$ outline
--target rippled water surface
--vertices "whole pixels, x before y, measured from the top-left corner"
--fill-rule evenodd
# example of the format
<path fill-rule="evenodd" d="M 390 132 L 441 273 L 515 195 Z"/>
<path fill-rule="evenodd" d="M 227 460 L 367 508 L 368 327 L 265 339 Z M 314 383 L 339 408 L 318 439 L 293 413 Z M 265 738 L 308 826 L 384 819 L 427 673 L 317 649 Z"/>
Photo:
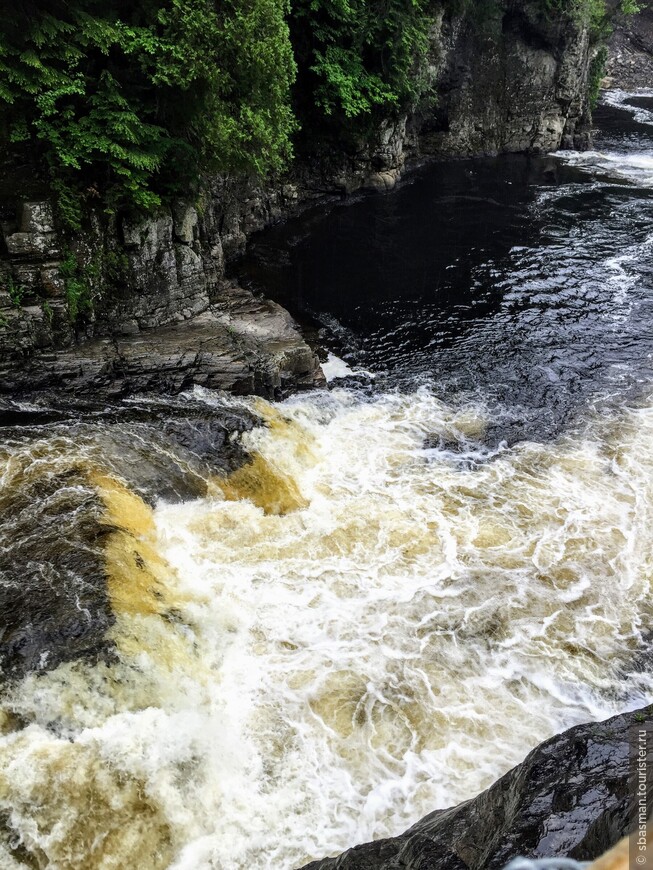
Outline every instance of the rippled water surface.
<path fill-rule="evenodd" d="M 232 399 L 201 390 L 166 403 L 145 399 L 121 408 L 44 416 L 34 408 L 26 427 L 16 413 L 3 429 L 0 487 L 2 587 L 16 614 L 0 640 L 7 680 L 0 715 L 0 864 L 9 868 L 289 869 L 361 841 L 399 832 L 427 812 L 475 795 L 551 734 L 579 722 L 598 719 L 651 700 L 650 656 L 653 496 L 653 95 L 612 94 L 599 114 L 600 132 L 592 153 L 443 163 L 422 169 L 394 193 L 314 214 L 260 237 L 242 270 L 324 332 L 331 375 L 354 373 L 323 390 L 275 403 Z"/>
<path fill-rule="evenodd" d="M 543 437 L 556 433 L 594 393 L 629 390 L 651 380 L 653 300 L 649 291 L 653 278 L 653 108 L 616 109 L 627 96 L 615 91 L 597 113 L 596 151 L 544 157 L 504 156 L 495 159 L 445 161 L 411 176 L 394 195 L 362 198 L 357 204 L 311 215 L 309 236 L 306 220 L 278 228 L 253 246 L 244 273 L 254 285 L 270 287 L 301 317 L 319 323 L 347 361 L 383 374 L 383 384 L 407 388 L 423 379 L 437 382 L 438 394 L 455 402 L 475 396 L 492 405 L 508 438 Z M 653 97 L 638 97 L 638 105 L 653 106 Z"/>

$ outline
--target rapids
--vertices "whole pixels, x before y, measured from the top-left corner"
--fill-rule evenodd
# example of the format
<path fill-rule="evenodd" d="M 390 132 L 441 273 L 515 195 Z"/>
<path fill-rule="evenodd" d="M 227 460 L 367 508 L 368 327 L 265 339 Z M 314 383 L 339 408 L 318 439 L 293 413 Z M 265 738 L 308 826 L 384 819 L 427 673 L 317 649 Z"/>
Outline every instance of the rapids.
<path fill-rule="evenodd" d="M 66 658 L 46 646 L 30 651 L 31 670 L 7 674 L 0 715 L 0 865 L 7 868 L 170 868 L 176 870 L 288 870 L 361 841 L 398 833 L 427 812 L 470 798 L 523 758 L 537 743 L 569 726 L 640 706 L 653 696 L 650 638 L 653 563 L 653 394 L 651 304 L 653 183 L 646 171 L 653 158 L 647 95 L 608 94 L 596 152 L 538 158 L 514 195 L 515 211 L 505 220 L 490 202 L 482 245 L 478 244 L 437 299 L 425 288 L 402 309 L 387 283 L 376 311 L 369 286 L 346 323 L 346 306 L 313 281 L 295 312 L 323 330 L 324 340 L 347 361 L 329 357 L 330 388 L 275 403 L 219 395 L 200 389 L 171 402 L 171 416 L 195 414 L 192 440 L 157 407 L 155 422 L 87 414 L 82 424 L 58 421 L 4 428 L 0 506 L 12 520 L 0 541 L 5 588 L 59 600 L 87 627 L 101 616 L 98 639 Z M 289 267 L 335 220 L 330 210 L 296 241 Z M 396 194 L 355 203 L 361 216 L 417 189 L 408 185 Z M 511 188 L 518 182 L 509 159 L 486 165 Z M 276 282 L 269 262 L 249 261 L 254 280 Z M 469 277 L 478 290 L 459 301 L 455 292 Z M 102 607 L 89 592 L 90 577 L 101 590 Z"/>

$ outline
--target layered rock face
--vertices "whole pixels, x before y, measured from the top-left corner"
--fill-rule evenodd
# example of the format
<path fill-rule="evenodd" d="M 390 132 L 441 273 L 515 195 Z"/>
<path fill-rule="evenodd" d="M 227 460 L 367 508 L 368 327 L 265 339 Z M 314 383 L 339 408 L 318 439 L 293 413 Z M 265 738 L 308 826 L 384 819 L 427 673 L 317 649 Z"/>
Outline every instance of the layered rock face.
<path fill-rule="evenodd" d="M 442 20 L 439 39 L 438 103 L 433 111 L 420 114 L 414 121 L 419 149 L 423 154 L 470 155 L 530 151 L 548 151 L 563 147 L 581 148 L 587 145 L 591 120 L 587 100 L 587 87 L 591 49 L 587 30 L 547 19 L 540 4 L 512 0 L 506 4 L 502 17 L 485 20 Z"/>
<path fill-rule="evenodd" d="M 642 8 L 639 14 L 621 21 L 609 40 L 609 52 L 606 70 L 605 86 L 622 88 L 628 90 L 643 88 L 653 88 L 653 1 L 643 0 L 639 4 Z"/>
<path fill-rule="evenodd" d="M 225 279 L 221 237 L 206 218 L 201 224 L 195 207 L 179 203 L 173 211 L 135 225 L 125 220 L 110 228 L 96 226 L 75 240 L 72 256 L 89 265 L 72 280 L 85 283 L 93 298 L 93 312 L 76 331 L 71 324 L 71 279 L 65 276 L 64 245 L 52 226 L 51 206 L 46 202 L 23 202 L 19 223 L 4 222 L 7 257 L 1 264 L 0 283 L 8 289 L 0 292 L 0 392 L 13 393 L 54 387 L 66 390 L 103 391 L 112 396 L 148 390 L 176 392 L 196 384 L 239 393 L 257 393 L 272 398 L 287 389 L 314 385 L 322 380 L 318 359 L 303 339 L 288 313 L 271 301 L 256 297 Z M 119 266 L 118 276 L 111 279 L 110 270 Z"/>
<path fill-rule="evenodd" d="M 467 870 L 499 870 L 515 857 L 540 858 L 565 856 L 579 860 L 591 860 L 602 854 L 633 828 L 635 821 L 635 793 L 629 786 L 629 739 L 639 725 L 653 716 L 653 705 L 642 710 L 618 716 L 600 723 L 577 726 L 540 745 L 520 764 L 477 797 L 450 809 L 434 811 L 400 836 L 355 847 L 342 855 L 309 864 L 303 870 Z"/>
<path fill-rule="evenodd" d="M 179 390 L 193 383 L 274 397 L 287 389 L 313 385 L 322 379 L 318 361 L 288 316 L 273 303 L 254 296 L 225 279 L 225 263 L 243 251 L 250 234 L 316 200 L 362 188 L 386 190 L 394 186 L 407 160 L 436 155 L 466 155 L 550 149 L 583 145 L 589 120 L 586 92 L 590 49 L 587 31 L 570 23 L 553 23 L 543 14 L 541 2 L 507 0 L 488 22 L 467 16 L 448 18 L 440 11 L 433 28 L 429 74 L 437 83 L 436 108 L 420 109 L 411 117 L 388 118 L 359 150 L 315 155 L 297 163 L 287 177 L 263 184 L 245 179 L 207 178 L 200 203 L 181 202 L 138 224 L 120 216 L 109 221 L 89 212 L 87 229 L 72 242 L 64 242 L 56 230 L 49 202 L 22 198 L 20 183 L 0 204 L 4 244 L 0 246 L 0 318 L 0 393 L 59 384 L 70 389 L 91 388 L 123 393 L 147 389 Z M 91 300 L 92 308 L 75 317 L 80 286 Z M 79 274 L 70 275 L 69 262 L 81 263 Z"/>

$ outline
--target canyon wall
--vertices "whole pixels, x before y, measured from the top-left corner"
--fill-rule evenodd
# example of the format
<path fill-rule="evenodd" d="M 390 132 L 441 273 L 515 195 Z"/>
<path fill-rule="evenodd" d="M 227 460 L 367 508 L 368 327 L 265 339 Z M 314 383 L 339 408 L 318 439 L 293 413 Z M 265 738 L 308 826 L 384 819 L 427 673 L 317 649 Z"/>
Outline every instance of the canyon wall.
<path fill-rule="evenodd" d="M 440 8 L 431 34 L 430 73 L 437 82 L 437 101 L 406 116 L 384 119 L 372 136 L 358 146 L 303 153 L 285 177 L 260 182 L 239 178 L 207 178 L 199 201 L 182 202 L 138 222 L 126 217 L 89 213 L 86 230 L 70 241 L 58 233 L 49 201 L 24 178 L 5 179 L 0 191 L 3 242 L 0 251 L 0 391 L 7 393 L 53 386 L 101 390 L 121 394 L 146 389 L 176 391 L 194 383 L 269 396 L 321 382 L 319 363 L 287 313 L 271 301 L 255 297 L 226 278 L 225 264 L 244 250 L 249 234 L 327 196 L 342 196 L 364 187 L 382 191 L 393 187 L 409 162 L 435 155 L 463 156 L 584 146 L 589 131 L 588 73 L 592 50 L 586 28 L 568 21 L 547 19 L 540 3 L 505 0 L 495 17 L 445 16 Z"/>
<path fill-rule="evenodd" d="M 647 0 L 639 3 L 641 10 L 638 15 L 621 18 L 609 41 L 609 49 L 605 83 L 606 87 L 615 87 L 627 89 L 653 88 L 653 2 Z"/>

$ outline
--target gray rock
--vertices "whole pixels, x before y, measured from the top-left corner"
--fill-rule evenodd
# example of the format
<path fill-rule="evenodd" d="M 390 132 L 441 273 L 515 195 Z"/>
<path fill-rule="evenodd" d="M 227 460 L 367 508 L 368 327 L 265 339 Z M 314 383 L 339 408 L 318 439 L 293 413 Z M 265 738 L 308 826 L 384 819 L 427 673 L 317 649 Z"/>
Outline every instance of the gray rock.
<path fill-rule="evenodd" d="M 34 257 L 36 258 L 45 256 L 50 257 L 55 256 L 59 253 L 57 237 L 55 233 L 38 233 L 18 232 L 4 237 L 9 255 L 21 257 Z"/>
<path fill-rule="evenodd" d="M 174 233 L 175 239 L 183 244 L 190 245 L 197 239 L 199 233 L 198 222 L 198 215 L 196 209 L 191 205 L 178 202 L 174 204 L 172 208 Z"/>
<path fill-rule="evenodd" d="M 113 654 L 107 630 L 115 620 L 108 597 L 104 545 L 108 531 L 105 509 L 88 474 L 89 466 L 115 473 L 150 504 L 160 497 L 172 502 L 206 495 L 208 478 L 229 473 L 248 459 L 239 441 L 239 434 L 260 422 L 244 409 L 213 406 L 191 400 L 167 400 L 157 403 L 100 406 L 58 401 L 56 410 L 42 404 L 40 409 L 27 412 L 0 400 L 0 423 L 14 442 L 14 473 L 18 473 L 20 485 L 0 490 L 0 609 L 3 615 L 0 636 L 0 679 L 16 679 L 31 671 L 46 671 L 63 662 L 83 658 L 107 658 Z M 73 437 L 87 448 L 87 465 L 78 458 L 44 456 L 36 463 L 30 453 L 31 440 L 43 438 L 42 423 L 47 422 L 49 437 Z M 84 421 L 84 410 L 93 412 L 89 424 Z"/>
<path fill-rule="evenodd" d="M 643 2 L 641 12 L 635 16 L 621 17 L 610 38 L 605 87 L 633 90 L 639 88 L 650 88 L 653 84 L 653 5 L 649 2 Z"/>
<path fill-rule="evenodd" d="M 0 359 L 0 393 L 11 394 L 54 388 L 64 392 L 90 391 L 93 395 L 113 396 L 148 391 L 174 393 L 198 385 L 240 393 L 252 393 L 274 398 L 293 388 L 311 387 L 324 381 L 317 358 L 302 338 L 290 316 L 279 306 L 234 285 L 225 288 L 220 305 L 178 324 L 137 332 L 128 320 L 121 324 L 120 333 L 110 338 L 90 340 L 70 349 L 47 353 L 33 353 L 18 366 L 15 359 Z M 31 313 L 31 323 L 43 322 L 43 310 Z"/>
<path fill-rule="evenodd" d="M 560 147 L 563 137 L 579 136 L 587 143 L 591 118 L 587 98 L 590 47 L 588 31 L 571 23 L 550 22 L 541 13 L 541 4 L 534 2 L 507 2 L 500 20 L 481 28 L 465 19 L 442 20 L 438 35 L 438 90 L 441 96 L 433 112 L 420 112 L 415 122 L 418 149 L 423 153 L 467 155 L 525 151 L 549 151 Z"/>
<path fill-rule="evenodd" d="M 55 230 L 52 206 L 48 200 L 37 202 L 25 202 L 22 206 L 20 221 L 20 232 L 25 233 L 48 234 L 55 232 Z"/>
<path fill-rule="evenodd" d="M 63 297 L 65 293 L 65 283 L 60 271 L 58 265 L 46 264 L 39 270 L 39 280 L 44 292 L 47 297 L 52 298 Z"/>

